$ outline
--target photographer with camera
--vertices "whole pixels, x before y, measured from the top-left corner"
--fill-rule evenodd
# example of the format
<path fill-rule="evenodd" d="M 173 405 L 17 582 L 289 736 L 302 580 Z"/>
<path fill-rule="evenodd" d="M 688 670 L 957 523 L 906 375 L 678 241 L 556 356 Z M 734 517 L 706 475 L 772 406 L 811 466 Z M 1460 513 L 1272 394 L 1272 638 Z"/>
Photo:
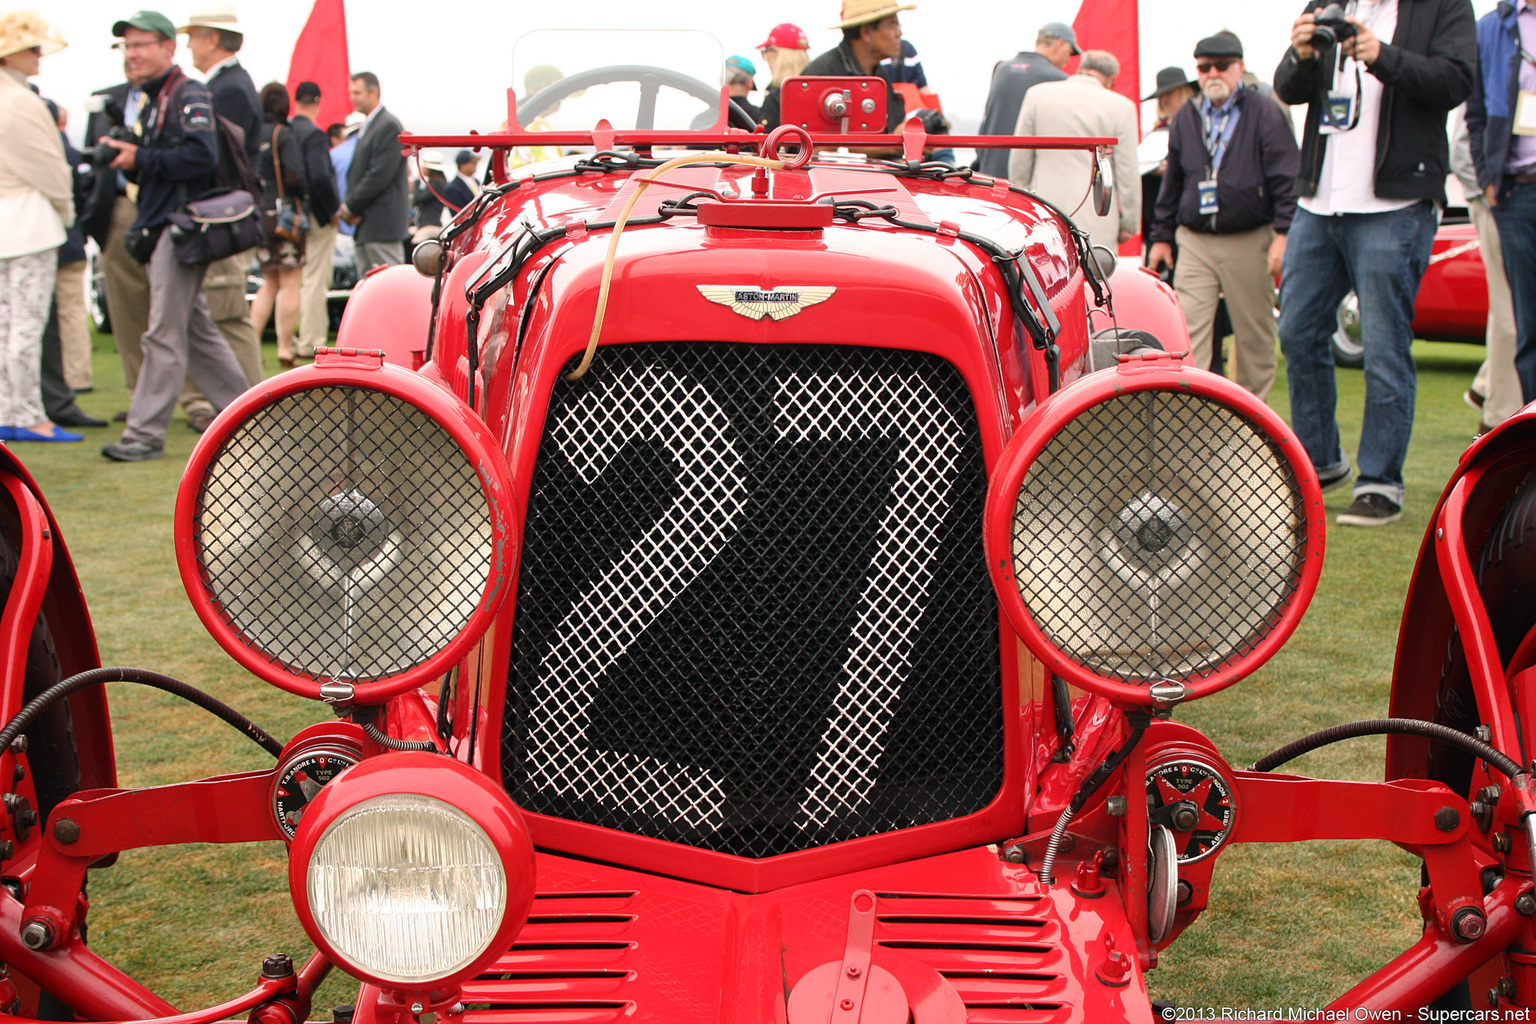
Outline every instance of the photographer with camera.
<path fill-rule="evenodd" d="M 165 435 L 186 371 L 214 406 L 222 408 L 244 391 L 248 382 L 226 341 L 213 322 L 202 290 L 206 264 L 179 261 L 168 222 L 179 206 L 211 189 L 218 160 L 218 141 L 208 88 L 186 76 L 174 62 L 176 28 L 162 13 L 142 10 L 113 26 L 113 34 L 121 39 L 129 83 L 141 90 L 143 99 L 134 127 L 136 143 L 103 135 L 100 144 L 118 150 L 109 167 L 122 171 L 137 188 L 138 216 L 123 237 L 127 253 L 146 265 L 149 290 L 148 326 L 142 338 L 143 361 L 121 441 L 104 446 L 103 455 L 116 461 L 134 462 L 163 457 Z"/>
<path fill-rule="evenodd" d="M 1288 104 L 1308 103 L 1296 189 L 1299 207 L 1288 234 L 1281 284 L 1279 334 L 1286 360 L 1293 426 L 1327 491 L 1348 484 L 1352 474 L 1335 415 L 1337 393 L 1331 344 L 1339 305 L 1352 287 L 1358 295 L 1366 390 L 1353 503 L 1336 519 L 1341 525 L 1380 526 L 1400 519 L 1404 497 L 1403 468 L 1414 416 L 1417 372 L 1411 355 L 1413 304 L 1430 256 L 1449 171 L 1447 114 L 1471 94 L 1478 58 L 1471 0 L 1353 0 L 1348 6 L 1312 0 L 1292 26 L 1291 46 L 1275 73 L 1275 93 Z"/>

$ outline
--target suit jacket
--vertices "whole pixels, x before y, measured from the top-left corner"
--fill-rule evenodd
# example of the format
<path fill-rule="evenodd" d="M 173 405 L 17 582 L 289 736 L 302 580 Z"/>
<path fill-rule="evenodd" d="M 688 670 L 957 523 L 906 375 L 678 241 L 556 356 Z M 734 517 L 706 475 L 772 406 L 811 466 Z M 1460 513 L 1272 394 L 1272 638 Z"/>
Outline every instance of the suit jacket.
<path fill-rule="evenodd" d="M 461 176 L 456 175 L 441 191 L 443 197 L 451 206 L 455 213 L 473 201 L 475 194 L 470 187 Z"/>
<path fill-rule="evenodd" d="M 327 135 L 308 118 L 302 115 L 295 115 L 289 123 L 302 153 L 306 179 L 308 183 L 308 211 L 318 224 L 322 226 L 332 223 L 340 204 L 334 171 L 330 159 Z"/>
<path fill-rule="evenodd" d="M 254 169 L 262 142 L 263 115 L 258 93 L 248 72 L 237 61 L 222 68 L 206 81 L 215 113 L 229 119 L 243 130 L 247 158 Z"/>
<path fill-rule="evenodd" d="M 409 236 L 408 228 L 411 209 L 406 160 L 402 154 L 399 139 L 402 125 L 387 109 L 380 107 L 371 123 L 365 126 L 358 140 L 348 172 L 345 204 L 351 212 L 363 218 L 357 228 L 356 241 L 360 243 L 399 241 Z"/>
<path fill-rule="evenodd" d="M 1135 103 L 1109 89 L 1090 74 L 1078 74 L 1059 82 L 1045 82 L 1032 86 L 1025 96 L 1015 134 L 1050 136 L 1110 136 L 1119 140 L 1113 151 L 1115 194 L 1108 216 L 1097 217 L 1086 200 L 1092 175 L 1092 153 L 1075 150 L 1051 151 L 1013 150 L 1008 166 L 1010 181 L 1033 191 L 1062 209 L 1089 233 L 1093 243 L 1117 251 L 1119 231 L 1135 233 L 1140 229 L 1141 188 L 1136 153 L 1138 138 L 1138 112 Z"/>

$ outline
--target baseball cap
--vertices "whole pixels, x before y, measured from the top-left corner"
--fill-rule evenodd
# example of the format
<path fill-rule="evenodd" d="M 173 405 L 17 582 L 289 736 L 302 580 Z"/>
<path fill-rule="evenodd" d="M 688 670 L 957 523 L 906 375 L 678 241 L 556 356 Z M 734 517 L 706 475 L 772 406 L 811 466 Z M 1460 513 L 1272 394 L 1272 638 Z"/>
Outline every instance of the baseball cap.
<path fill-rule="evenodd" d="M 469 149 L 462 149 L 455 154 L 454 161 L 455 166 L 461 166 L 466 163 L 474 162 L 478 163 L 478 159 Z"/>
<path fill-rule="evenodd" d="M 317 83 L 310 81 L 302 81 L 296 86 L 293 96 L 295 103 L 308 103 L 318 101 L 321 97 L 321 91 Z"/>
<path fill-rule="evenodd" d="M 177 34 L 175 26 L 170 19 L 160 12 L 151 10 L 141 10 L 124 19 L 115 22 L 112 28 L 113 37 L 122 37 L 131 28 L 143 31 L 157 32 L 167 39 L 174 39 Z"/>
<path fill-rule="evenodd" d="M 1044 36 L 1065 41 L 1072 47 L 1072 56 L 1080 55 L 1081 51 L 1078 46 L 1075 31 L 1071 26 L 1061 22 L 1054 22 L 1043 25 L 1038 31 L 1038 35 Z"/>
<path fill-rule="evenodd" d="M 755 48 L 761 50 L 770 48 L 793 49 L 809 49 L 810 45 L 805 32 L 798 26 L 791 23 L 781 23 L 770 30 L 766 40 Z"/>
<path fill-rule="evenodd" d="M 732 55 L 724 61 L 725 66 L 736 68 L 743 71 L 750 76 L 755 76 L 756 72 L 755 65 L 748 58 L 738 55 Z"/>

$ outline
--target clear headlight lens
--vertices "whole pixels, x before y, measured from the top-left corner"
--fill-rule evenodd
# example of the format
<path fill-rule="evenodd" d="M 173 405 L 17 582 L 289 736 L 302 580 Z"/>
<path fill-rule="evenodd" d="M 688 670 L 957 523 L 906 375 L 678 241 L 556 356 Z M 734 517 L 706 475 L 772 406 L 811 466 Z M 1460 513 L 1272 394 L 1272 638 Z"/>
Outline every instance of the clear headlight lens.
<path fill-rule="evenodd" d="M 423 984 L 452 974 L 483 954 L 501 926 L 507 907 L 507 882 L 502 861 L 486 832 L 464 813 L 438 799 L 414 794 L 390 794 L 361 802 L 340 815 L 317 841 L 307 868 L 307 900 L 318 928 L 337 953 L 359 970 L 383 981 Z"/>

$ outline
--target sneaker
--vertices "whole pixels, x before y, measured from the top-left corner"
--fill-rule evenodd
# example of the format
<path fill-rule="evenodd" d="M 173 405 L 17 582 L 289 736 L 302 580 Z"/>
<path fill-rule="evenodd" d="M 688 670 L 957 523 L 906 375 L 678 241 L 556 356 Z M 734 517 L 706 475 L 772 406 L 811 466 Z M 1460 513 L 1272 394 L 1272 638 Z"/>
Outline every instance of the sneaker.
<path fill-rule="evenodd" d="M 163 444 L 140 441 L 118 441 L 106 445 L 101 449 L 104 456 L 115 461 L 124 462 L 137 462 L 161 458 L 165 455 Z"/>
<path fill-rule="evenodd" d="M 211 409 L 201 408 L 195 408 L 187 412 L 187 424 L 192 431 L 200 434 L 206 431 L 215 418 L 215 414 Z"/>
<path fill-rule="evenodd" d="M 1487 397 L 1474 389 L 1470 388 L 1464 392 L 1463 399 L 1468 406 L 1476 410 L 1482 410 Z"/>
<path fill-rule="evenodd" d="M 1340 469 L 1331 473 L 1319 473 L 1319 482 L 1321 491 L 1326 493 L 1336 489 L 1348 483 L 1352 477 L 1352 469 L 1347 463 Z"/>
<path fill-rule="evenodd" d="M 1402 512 L 1401 506 L 1379 493 L 1366 493 L 1356 497 L 1351 505 L 1337 517 L 1336 522 L 1341 525 L 1361 526 L 1368 527 L 1385 525 L 1400 520 Z"/>

